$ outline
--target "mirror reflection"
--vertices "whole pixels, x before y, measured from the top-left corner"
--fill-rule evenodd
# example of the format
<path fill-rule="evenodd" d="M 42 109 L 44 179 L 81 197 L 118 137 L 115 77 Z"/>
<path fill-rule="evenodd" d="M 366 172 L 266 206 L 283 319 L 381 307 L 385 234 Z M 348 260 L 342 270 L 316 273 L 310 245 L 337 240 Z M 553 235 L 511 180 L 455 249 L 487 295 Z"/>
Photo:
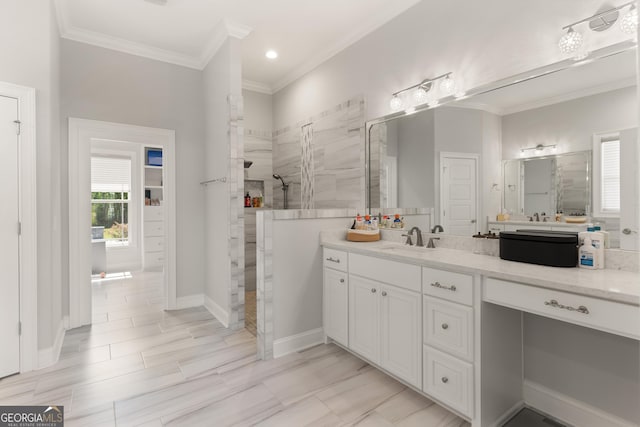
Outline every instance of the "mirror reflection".
<path fill-rule="evenodd" d="M 637 199 L 638 185 L 632 178 L 636 167 L 630 163 L 638 149 L 637 136 L 636 51 L 631 49 L 585 63 L 572 65 L 562 70 L 441 106 L 398 117 L 377 120 L 368 126 L 368 207 L 374 211 L 378 208 L 435 208 L 435 222 L 443 225 L 446 232 L 465 235 L 487 230 L 491 221 L 496 221 L 499 214 L 510 213 L 510 220 L 528 221 L 532 217 L 555 221 L 557 217 L 584 216 L 586 221 L 598 221 L 619 238 L 620 247 L 638 250 L 637 234 L 621 234 L 622 229 L 638 230 L 634 207 L 625 208 L 625 194 L 632 200 Z M 617 139 L 617 147 L 610 143 Z"/>
<path fill-rule="evenodd" d="M 530 217 L 537 213 L 542 217 L 555 218 L 555 214 L 559 214 L 571 216 L 585 216 L 590 211 L 591 191 L 590 181 L 591 167 L 591 151 L 585 151 L 537 158 L 507 160 L 504 164 L 504 211 L 510 215 L 521 214 Z"/>

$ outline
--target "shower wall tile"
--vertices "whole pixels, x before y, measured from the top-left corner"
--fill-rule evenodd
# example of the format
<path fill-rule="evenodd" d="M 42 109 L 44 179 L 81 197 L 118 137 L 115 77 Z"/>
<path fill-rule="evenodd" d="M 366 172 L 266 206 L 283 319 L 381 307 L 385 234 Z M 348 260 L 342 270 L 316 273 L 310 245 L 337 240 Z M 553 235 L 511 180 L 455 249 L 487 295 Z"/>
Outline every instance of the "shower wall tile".
<path fill-rule="evenodd" d="M 274 131 L 273 136 L 273 170 L 284 178 L 289 184 L 289 207 L 293 209 L 301 209 L 301 127 L 311 121 L 313 130 L 314 208 L 333 208 L 364 207 L 365 202 L 364 197 L 365 186 L 364 165 L 365 158 L 364 145 L 365 99 L 360 96 L 349 100 L 307 119 Z M 278 209 L 283 207 L 283 194 L 278 183 L 273 182 L 274 208 Z"/>

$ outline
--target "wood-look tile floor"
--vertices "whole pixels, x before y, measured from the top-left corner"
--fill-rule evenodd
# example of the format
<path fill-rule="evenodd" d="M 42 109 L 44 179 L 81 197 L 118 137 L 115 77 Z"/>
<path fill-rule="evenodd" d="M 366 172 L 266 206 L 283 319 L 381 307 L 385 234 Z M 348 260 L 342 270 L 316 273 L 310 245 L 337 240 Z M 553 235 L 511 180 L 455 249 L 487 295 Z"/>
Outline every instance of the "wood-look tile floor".
<path fill-rule="evenodd" d="M 257 320 L 256 291 L 245 291 L 245 327 L 252 335 L 256 336 L 257 332 Z"/>
<path fill-rule="evenodd" d="M 204 426 L 252 425 L 271 426 L 395 426 L 448 427 L 469 426 L 464 421 L 334 345 L 321 345 L 271 361 L 256 361 L 255 337 L 245 330 L 233 331 L 226 329 L 202 307 L 168 312 L 162 310 L 161 277 L 156 274 L 141 273 L 120 279 L 103 281 L 94 285 L 94 322 L 92 326 L 67 331 L 59 362 L 49 368 L 0 379 L 0 405 L 65 405 L 65 426 L 160 426 L 165 425 Z"/>

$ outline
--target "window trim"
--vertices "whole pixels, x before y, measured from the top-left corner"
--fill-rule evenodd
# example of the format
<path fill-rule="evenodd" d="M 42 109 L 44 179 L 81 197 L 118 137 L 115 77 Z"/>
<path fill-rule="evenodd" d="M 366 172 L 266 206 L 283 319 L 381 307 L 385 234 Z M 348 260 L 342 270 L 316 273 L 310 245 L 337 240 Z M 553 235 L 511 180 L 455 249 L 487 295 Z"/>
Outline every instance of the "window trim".
<path fill-rule="evenodd" d="M 592 216 L 600 218 L 620 218 L 620 211 L 615 212 L 602 210 L 602 171 L 601 164 L 602 160 L 601 147 L 603 141 L 612 138 L 620 138 L 620 131 L 615 131 L 596 134 L 593 135 L 593 147 L 592 154 L 593 158 L 592 167 L 592 185 L 593 209 Z"/>

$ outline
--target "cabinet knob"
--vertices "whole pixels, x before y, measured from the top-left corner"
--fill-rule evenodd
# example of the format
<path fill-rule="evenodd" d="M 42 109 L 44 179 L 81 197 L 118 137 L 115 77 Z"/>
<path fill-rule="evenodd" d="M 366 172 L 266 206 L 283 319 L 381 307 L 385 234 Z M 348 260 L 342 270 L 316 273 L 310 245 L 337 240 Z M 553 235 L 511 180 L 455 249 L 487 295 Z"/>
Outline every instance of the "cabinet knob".
<path fill-rule="evenodd" d="M 344 283 L 345 281 L 342 277 L 340 280 L 340 283 Z"/>
<path fill-rule="evenodd" d="M 372 288 L 371 291 L 372 293 L 376 293 L 378 291 L 374 288 Z"/>
<path fill-rule="evenodd" d="M 442 329 L 447 330 L 449 326 L 447 323 L 444 323 L 441 325 Z"/>
<path fill-rule="evenodd" d="M 441 379 L 442 383 L 446 384 L 449 381 L 447 377 L 442 377 Z"/>
<path fill-rule="evenodd" d="M 385 291 L 383 291 L 382 294 L 382 296 L 387 296 L 387 292 Z"/>

